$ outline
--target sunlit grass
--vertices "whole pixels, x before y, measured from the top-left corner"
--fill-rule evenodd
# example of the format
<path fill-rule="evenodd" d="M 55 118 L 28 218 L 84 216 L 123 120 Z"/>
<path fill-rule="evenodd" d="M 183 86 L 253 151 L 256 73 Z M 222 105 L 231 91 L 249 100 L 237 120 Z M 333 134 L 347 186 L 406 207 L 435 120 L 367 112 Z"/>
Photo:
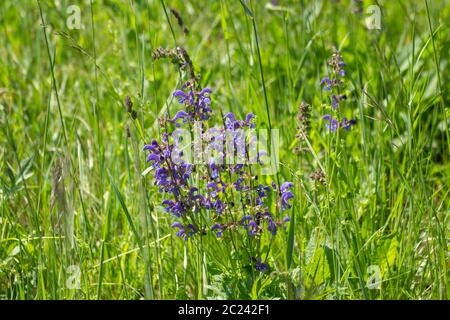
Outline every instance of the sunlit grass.
<path fill-rule="evenodd" d="M 386 1 L 381 8 L 381 30 L 366 28 L 369 2 L 364 0 L 362 12 L 356 12 L 354 1 L 278 1 L 278 6 L 268 1 L 152 1 L 85 1 L 79 4 L 82 29 L 69 29 L 67 24 L 69 1 L 28 2 L 2 1 L 0 13 L 0 299 L 212 299 L 221 298 L 260 299 L 446 299 L 450 298 L 449 269 L 450 149 L 449 130 L 450 5 L 449 1 Z M 241 117 L 250 111 L 257 115 L 259 127 L 280 129 L 280 180 L 296 184 L 290 225 L 275 237 L 262 237 L 261 248 L 270 249 L 268 273 L 256 273 L 229 241 L 208 234 L 199 241 L 183 241 L 169 228 L 174 219 L 161 209 L 162 196 L 153 185 L 152 174 L 142 175 L 147 166 L 142 146 L 160 133 L 157 118 L 167 113 L 173 116 L 180 108 L 171 95 L 187 78 L 168 61 L 152 59 L 152 51 L 159 47 L 172 48 L 182 45 L 190 55 L 202 85 L 212 88 L 212 105 L 217 121 L 230 110 Z M 324 120 L 326 96 L 320 85 L 333 45 L 340 49 L 347 66 L 345 116 L 358 119 L 350 132 L 327 133 Z M 304 152 L 296 154 L 296 114 L 301 101 L 311 104 L 311 125 Z M 126 112 L 123 101 L 127 94 L 132 98 L 137 115 L 136 121 Z M 326 173 L 324 185 L 311 180 L 312 173 L 320 168 Z M 179 26 L 170 9 L 178 10 L 188 31 Z M 379 270 L 381 285 L 372 287 L 371 276 Z M 262 182 L 268 184 L 277 176 L 261 176 Z"/>

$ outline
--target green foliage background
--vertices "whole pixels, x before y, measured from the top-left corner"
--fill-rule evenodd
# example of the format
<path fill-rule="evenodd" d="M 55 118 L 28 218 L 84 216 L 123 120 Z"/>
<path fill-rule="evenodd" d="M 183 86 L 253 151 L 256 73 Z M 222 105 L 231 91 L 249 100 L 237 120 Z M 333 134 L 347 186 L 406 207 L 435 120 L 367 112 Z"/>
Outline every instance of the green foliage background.
<path fill-rule="evenodd" d="M 39 1 L 3 1 L 0 5 L 0 299 L 213 299 L 217 298 L 282 299 L 446 299 L 450 297 L 449 272 L 449 198 L 450 176 L 449 153 L 450 1 L 363 1 L 360 13 L 354 1 L 279 1 L 277 6 L 267 1 L 208 0 Z M 274 239 L 264 238 L 265 251 L 271 242 L 270 272 L 260 275 L 251 270 L 240 252 L 233 252 L 228 242 L 209 235 L 199 243 L 177 239 L 169 227 L 173 221 L 160 207 L 161 196 L 152 185 L 151 175 L 141 176 L 146 167 L 142 145 L 159 134 L 157 117 L 179 109 L 170 94 L 186 79 L 169 62 L 152 60 L 151 53 L 155 48 L 182 46 L 188 51 L 204 85 L 213 88 L 212 105 L 217 115 L 231 111 L 241 116 L 251 111 L 258 116 L 258 126 L 267 128 L 269 115 L 274 128 L 280 129 L 280 177 L 295 183 L 295 197 L 290 227 Z M 324 94 L 318 82 L 326 73 L 326 63 L 334 45 L 340 49 L 347 65 L 345 115 L 358 119 L 358 123 L 348 134 L 328 135 L 320 118 L 326 111 Z M 297 110 L 301 100 L 312 105 L 309 149 L 300 155 L 294 154 Z M 369 6 L 378 4 L 381 11 L 381 30 L 370 29 L 365 24 Z M 68 29 L 69 5 L 80 7 L 81 29 Z M 134 122 L 125 111 L 122 99 L 130 94 L 139 116 Z M 311 182 L 310 175 L 322 165 L 328 183 L 324 186 Z M 190 32 L 185 35 L 168 8 L 177 8 Z M 372 265 L 380 270 L 380 286 L 370 289 Z M 263 84 L 266 87 L 270 115 L 266 112 Z M 129 125 L 131 138 L 124 131 Z"/>

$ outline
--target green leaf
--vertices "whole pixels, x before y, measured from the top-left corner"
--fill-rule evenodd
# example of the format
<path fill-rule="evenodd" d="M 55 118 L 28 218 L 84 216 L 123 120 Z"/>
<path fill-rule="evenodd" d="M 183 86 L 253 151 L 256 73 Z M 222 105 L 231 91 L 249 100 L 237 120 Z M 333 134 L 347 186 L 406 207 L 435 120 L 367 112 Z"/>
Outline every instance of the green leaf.
<path fill-rule="evenodd" d="M 124 212 L 129 223 L 133 233 L 140 247 L 142 247 L 142 245 L 141 240 L 132 220 L 131 216 L 125 203 L 122 195 L 116 186 L 112 177 L 110 173 L 108 172 L 109 178 L 110 176 L 110 181 L 113 188 L 119 201 Z"/>
<path fill-rule="evenodd" d="M 295 208 L 294 206 L 293 211 L 289 224 L 289 228 L 288 241 L 286 255 L 287 264 L 287 268 L 289 269 L 292 263 L 293 259 L 293 253 L 295 229 Z"/>
<path fill-rule="evenodd" d="M 250 18 L 254 18 L 253 12 L 250 10 L 243 0 L 240 0 L 241 4 L 243 7 L 245 11 Z"/>

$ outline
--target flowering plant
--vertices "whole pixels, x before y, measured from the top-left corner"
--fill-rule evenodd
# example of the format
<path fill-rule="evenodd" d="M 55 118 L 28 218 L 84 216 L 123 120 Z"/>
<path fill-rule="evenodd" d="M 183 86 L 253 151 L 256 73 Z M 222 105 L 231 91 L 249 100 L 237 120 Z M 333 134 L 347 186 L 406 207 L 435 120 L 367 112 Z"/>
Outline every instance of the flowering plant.
<path fill-rule="evenodd" d="M 212 120 L 211 89 L 199 87 L 197 78 L 184 84 L 181 89 L 175 91 L 173 95 L 182 107 L 171 120 L 166 116 L 159 121 L 163 130 L 161 137 L 144 146 L 144 150 L 148 152 L 147 161 L 154 170 L 154 183 L 165 196 L 161 204 L 166 212 L 171 214 L 174 219 L 172 226 L 177 236 L 187 241 L 212 232 L 218 238 L 231 237 L 231 233 L 238 232 L 252 238 L 258 239 L 265 231 L 272 236 L 276 235 L 280 227 L 284 227 L 290 219 L 284 212 L 291 208 L 290 201 L 294 196 L 291 190 L 293 183 L 287 181 L 279 186 L 274 182 L 268 185 L 258 182 L 259 176 L 253 173 L 253 166 L 262 166 L 265 150 L 256 151 L 255 115 L 251 113 L 247 114 L 244 120 L 237 119 L 232 112 L 227 113 L 222 120 L 221 127 L 208 127 Z M 249 259 L 254 262 L 255 270 L 268 271 L 268 264 L 261 259 L 260 251 L 257 258 L 249 254 Z M 190 131 L 197 133 L 197 139 L 192 143 Z M 193 148 L 196 160 L 192 161 L 188 154 Z M 275 199 L 275 205 L 270 206 L 267 198 Z"/>
<path fill-rule="evenodd" d="M 339 109 L 340 103 L 346 100 L 347 96 L 341 92 L 344 86 L 343 78 L 345 77 L 345 63 L 341 54 L 335 47 L 332 56 L 328 62 L 329 70 L 329 76 L 325 76 L 321 81 L 321 85 L 323 85 L 323 89 L 330 94 L 332 112 L 336 115 L 325 114 L 322 118 L 323 120 L 327 121 L 326 128 L 330 131 L 334 132 L 340 128 L 344 128 L 347 132 L 357 121 L 353 119 L 349 120 L 346 116 L 341 116 L 341 112 Z"/>

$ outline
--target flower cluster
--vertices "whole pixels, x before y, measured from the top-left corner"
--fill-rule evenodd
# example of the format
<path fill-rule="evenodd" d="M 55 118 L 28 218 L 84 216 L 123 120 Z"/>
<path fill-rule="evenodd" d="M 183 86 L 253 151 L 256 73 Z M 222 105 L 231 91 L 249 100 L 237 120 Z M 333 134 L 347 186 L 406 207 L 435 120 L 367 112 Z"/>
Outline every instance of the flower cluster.
<path fill-rule="evenodd" d="M 205 88 L 198 92 L 196 92 L 191 86 L 187 92 L 180 90 L 176 90 L 173 94 L 174 97 L 177 98 L 179 103 L 185 106 L 185 110 L 179 111 L 172 120 L 172 122 L 176 122 L 181 119 L 185 123 L 188 121 L 192 123 L 195 121 L 204 121 L 210 119 L 210 114 L 212 110 L 210 106 L 210 100 L 209 95 L 212 91 L 208 88 Z"/>
<path fill-rule="evenodd" d="M 331 131 L 335 131 L 340 128 L 343 128 L 348 131 L 351 127 L 352 125 L 356 124 L 356 120 L 353 119 L 349 120 L 345 117 L 344 116 L 342 121 L 339 121 L 334 118 L 330 115 L 329 114 L 325 114 L 322 118 L 322 119 L 327 121 L 330 122 L 326 124 L 326 128 Z"/>
<path fill-rule="evenodd" d="M 342 127 L 346 130 L 349 130 L 356 122 L 354 119 L 350 120 L 344 117 L 340 120 L 340 112 L 339 108 L 341 103 L 347 99 L 347 96 L 340 92 L 343 90 L 344 84 L 343 79 L 346 75 L 344 67 L 346 66 L 341 53 L 334 47 L 332 57 L 328 62 L 329 70 L 329 75 L 324 77 L 321 81 L 324 90 L 330 94 L 331 108 L 335 115 L 326 114 L 321 118 L 327 122 L 326 127 L 329 131 L 335 131 Z"/>
<path fill-rule="evenodd" d="M 171 225 L 177 235 L 185 240 L 193 238 L 195 234 L 205 235 L 210 231 L 219 238 L 226 237 L 227 233 L 237 231 L 252 237 L 260 237 L 265 230 L 274 237 L 280 228 L 284 228 L 290 219 L 288 214 L 281 215 L 291 207 L 291 199 L 295 197 L 292 191 L 293 183 L 287 181 L 278 187 L 273 181 L 269 186 L 258 182 L 258 176 L 253 174 L 251 162 L 227 161 L 230 155 L 223 152 L 227 144 L 231 144 L 239 155 L 249 161 L 251 151 L 255 149 L 254 142 L 255 136 L 247 133 L 255 128 L 255 114 L 248 113 L 243 121 L 230 112 L 223 117 L 221 126 L 207 128 L 212 114 L 210 92 L 209 88 L 197 89 L 189 83 L 172 94 L 183 107 L 173 118 L 164 121 L 161 141 L 154 140 L 143 147 L 148 153 L 147 160 L 154 171 L 154 183 L 167 198 L 162 201 L 162 207 L 177 220 Z M 190 128 L 200 124 L 202 138 L 200 144 L 206 144 L 208 152 L 199 151 L 204 161 L 201 165 L 188 163 L 182 158 L 183 150 L 178 149 L 176 135 L 178 129 L 184 125 Z M 265 271 L 269 268 L 266 263 L 259 260 L 255 266 L 259 271 Z M 264 152 L 260 151 L 256 156 L 257 161 L 253 164 L 258 165 Z M 270 206 L 268 198 L 275 200 L 275 205 Z M 193 149 L 199 147 L 194 144 Z M 177 129 L 171 130 L 171 126 Z"/>

